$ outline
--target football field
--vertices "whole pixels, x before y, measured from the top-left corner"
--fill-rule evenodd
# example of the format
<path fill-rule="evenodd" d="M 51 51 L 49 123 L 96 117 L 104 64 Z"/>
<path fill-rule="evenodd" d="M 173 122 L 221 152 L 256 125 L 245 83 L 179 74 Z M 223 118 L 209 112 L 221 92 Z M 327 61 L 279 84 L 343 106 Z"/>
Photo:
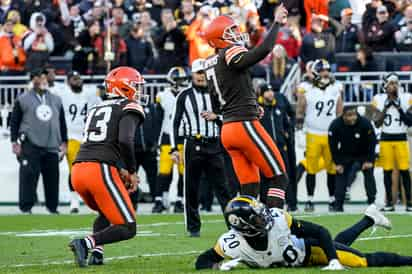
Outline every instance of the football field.
<path fill-rule="evenodd" d="M 199 253 L 213 246 L 220 234 L 225 231 L 225 226 L 221 215 L 212 215 L 202 216 L 203 224 L 200 238 L 188 238 L 184 230 L 183 215 L 148 215 L 138 216 L 138 235 L 134 239 L 116 244 L 105 246 L 105 265 L 89 267 L 81 269 L 74 265 L 72 254 L 67 247 L 68 242 L 74 237 L 85 236 L 89 231 L 95 215 L 62 215 L 58 216 L 44 215 L 32 215 L 0 216 L 0 273 L 151 273 L 215 273 L 219 271 L 204 271 L 198 272 L 194 270 L 194 262 Z M 412 215 L 393 214 L 388 216 L 392 221 L 394 227 L 390 234 L 379 228 L 375 234 L 370 235 L 370 230 L 364 233 L 352 246 L 364 252 L 383 251 L 397 252 L 406 255 L 412 255 Z M 302 216 L 298 215 L 306 220 L 314 221 L 326 226 L 332 231 L 333 235 L 358 220 L 361 215 L 329 215 Z M 320 273 L 320 268 L 252 270 L 243 265 L 231 273 Z M 412 267 L 384 268 L 354 269 L 345 272 L 356 273 L 412 273 Z"/>

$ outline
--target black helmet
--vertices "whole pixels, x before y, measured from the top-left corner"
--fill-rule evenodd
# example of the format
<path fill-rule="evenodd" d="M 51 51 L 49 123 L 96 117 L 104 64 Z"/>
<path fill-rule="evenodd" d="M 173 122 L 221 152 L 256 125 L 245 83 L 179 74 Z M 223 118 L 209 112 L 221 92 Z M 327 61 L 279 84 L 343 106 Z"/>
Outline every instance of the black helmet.
<path fill-rule="evenodd" d="M 311 70 L 314 77 L 313 82 L 316 86 L 322 89 L 325 89 L 329 84 L 333 83 L 334 79 L 330 74 L 328 78 L 322 78 L 320 74 L 321 74 L 322 71 L 331 71 L 331 69 L 330 65 L 328 61 L 324 59 L 318 59 L 313 62 L 313 63 L 311 67 Z"/>
<path fill-rule="evenodd" d="M 253 237 L 258 235 L 265 234 L 271 229 L 274 223 L 274 220 L 270 213 L 269 209 L 263 204 L 255 199 L 254 197 L 246 195 L 242 195 L 232 199 L 227 205 L 225 209 L 224 213 L 227 223 L 235 230 L 244 236 Z"/>
<path fill-rule="evenodd" d="M 169 71 L 167 75 L 167 80 L 171 85 L 173 92 L 177 92 L 181 91 L 182 88 L 185 88 L 189 86 L 190 82 L 190 74 L 186 68 L 182 67 L 172 67 Z"/>

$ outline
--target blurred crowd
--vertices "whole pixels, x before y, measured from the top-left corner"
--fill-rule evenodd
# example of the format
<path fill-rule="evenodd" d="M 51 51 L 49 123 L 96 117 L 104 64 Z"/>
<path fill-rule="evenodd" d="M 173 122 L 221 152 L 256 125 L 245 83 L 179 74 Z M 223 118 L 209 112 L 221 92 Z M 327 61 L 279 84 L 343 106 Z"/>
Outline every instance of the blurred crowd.
<path fill-rule="evenodd" d="M 274 10 L 282 1 L 278 0 L 215 0 L 201 1 L 185 0 L 181 1 L 169 0 L 29 0 L 0 0 L 0 73 L 7 75 L 26 73 L 37 67 L 41 67 L 48 63 L 50 56 L 63 56 L 72 62 L 72 68 L 82 74 L 104 74 L 108 69 L 121 65 L 131 66 L 146 74 L 164 74 L 173 66 L 190 66 L 194 59 L 207 57 L 215 52 L 202 38 L 202 33 L 212 19 L 221 14 L 227 14 L 235 18 L 242 30 L 249 33 L 250 39 L 247 46 L 252 48 L 261 42 L 273 17 Z M 408 0 L 315 0 L 283 1 L 289 13 L 288 23 L 281 27 L 273 53 L 253 69 L 254 76 L 259 77 L 270 75 L 271 83 L 276 89 L 295 61 L 305 62 L 321 58 L 326 58 L 332 65 L 332 70 L 336 68 L 335 54 L 343 52 L 357 52 L 357 61 L 353 63 L 350 69 L 354 71 L 370 71 L 378 70 L 372 52 L 410 51 L 412 44 L 412 1 Z"/>

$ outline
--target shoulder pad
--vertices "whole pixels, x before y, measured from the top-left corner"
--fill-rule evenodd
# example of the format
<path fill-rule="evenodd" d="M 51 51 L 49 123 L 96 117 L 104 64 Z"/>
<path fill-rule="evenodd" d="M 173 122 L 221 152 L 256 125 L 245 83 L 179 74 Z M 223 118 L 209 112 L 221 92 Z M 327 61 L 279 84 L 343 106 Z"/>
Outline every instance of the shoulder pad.
<path fill-rule="evenodd" d="M 135 102 L 129 102 L 123 106 L 122 110 L 125 112 L 133 112 L 143 116 L 144 118 L 145 114 L 143 107 L 139 104 Z"/>
<path fill-rule="evenodd" d="M 225 51 L 225 60 L 227 65 L 231 65 L 230 64 L 232 61 L 237 62 L 239 61 L 241 56 L 242 56 L 242 53 L 244 53 L 248 51 L 245 47 L 241 46 L 232 46 Z"/>

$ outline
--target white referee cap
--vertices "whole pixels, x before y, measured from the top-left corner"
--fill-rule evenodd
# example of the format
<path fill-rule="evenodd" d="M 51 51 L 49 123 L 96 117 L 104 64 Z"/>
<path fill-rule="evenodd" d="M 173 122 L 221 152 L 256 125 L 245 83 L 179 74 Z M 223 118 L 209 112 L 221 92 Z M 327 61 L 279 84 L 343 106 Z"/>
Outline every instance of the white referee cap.
<path fill-rule="evenodd" d="M 191 71 L 193 73 L 199 72 L 204 70 L 205 69 L 204 66 L 205 59 L 199 58 L 200 59 L 196 59 L 192 62 Z"/>

